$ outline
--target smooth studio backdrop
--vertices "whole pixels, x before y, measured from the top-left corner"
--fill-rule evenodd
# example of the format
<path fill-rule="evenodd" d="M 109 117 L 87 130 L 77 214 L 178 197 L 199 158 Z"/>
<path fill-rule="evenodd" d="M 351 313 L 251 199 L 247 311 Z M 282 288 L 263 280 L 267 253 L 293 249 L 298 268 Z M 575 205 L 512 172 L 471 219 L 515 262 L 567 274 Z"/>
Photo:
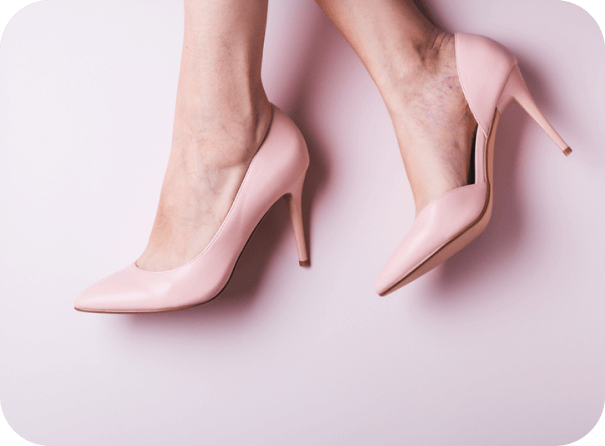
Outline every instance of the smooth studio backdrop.
<path fill-rule="evenodd" d="M 182 2 L 174 0 L 49 0 L 26 7 L 7 26 L 0 45 L 0 300 L 0 402 L 11 427 L 29 441 L 50 446 L 161 445 L 495 445 L 528 446 L 569 444 L 583 437 L 601 417 L 605 395 L 604 207 L 603 97 L 604 45 L 597 23 L 574 4 L 552 0 L 432 0 L 436 15 L 448 29 L 487 34 L 514 51 L 537 103 L 575 152 L 567 159 L 517 105 L 511 105 L 501 119 L 496 142 L 494 213 L 488 229 L 470 246 L 436 270 L 384 299 L 374 295 L 373 286 L 379 270 L 414 219 L 413 203 L 388 115 L 375 86 L 349 46 L 312 1 L 271 2 L 262 75 L 270 98 L 296 121 L 308 141 L 312 161 L 303 198 L 313 266 L 299 269 L 284 202 L 277 202 L 250 242 L 228 287 L 217 300 L 195 309 L 156 315 L 99 315 L 74 312 L 73 299 L 83 288 L 136 259 L 144 248 L 154 217 L 170 144 L 182 39 Z"/>

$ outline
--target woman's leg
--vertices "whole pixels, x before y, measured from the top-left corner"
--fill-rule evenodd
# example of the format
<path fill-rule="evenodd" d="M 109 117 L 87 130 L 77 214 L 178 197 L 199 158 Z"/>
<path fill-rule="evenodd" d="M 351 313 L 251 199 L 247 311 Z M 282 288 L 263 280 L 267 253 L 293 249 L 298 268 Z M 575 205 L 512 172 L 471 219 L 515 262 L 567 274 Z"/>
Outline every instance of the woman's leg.
<path fill-rule="evenodd" d="M 250 162 L 268 129 L 271 117 L 271 108 L 261 82 L 261 65 L 267 13 L 267 0 L 185 0 L 185 18 L 184 41 L 176 104 L 172 145 L 168 165 L 161 192 L 158 210 L 147 247 L 136 263 L 142 269 L 157 271 L 172 269 L 182 265 L 200 254 L 215 234 L 230 208 Z"/>
<path fill-rule="evenodd" d="M 439 28 L 422 14 L 413 0 L 316 0 L 319 5 L 345 37 L 362 60 L 379 89 L 391 116 L 402 156 L 415 201 L 417 214 L 433 199 L 454 188 L 467 184 L 472 140 L 476 123 L 469 109 L 458 80 L 453 35 Z"/>

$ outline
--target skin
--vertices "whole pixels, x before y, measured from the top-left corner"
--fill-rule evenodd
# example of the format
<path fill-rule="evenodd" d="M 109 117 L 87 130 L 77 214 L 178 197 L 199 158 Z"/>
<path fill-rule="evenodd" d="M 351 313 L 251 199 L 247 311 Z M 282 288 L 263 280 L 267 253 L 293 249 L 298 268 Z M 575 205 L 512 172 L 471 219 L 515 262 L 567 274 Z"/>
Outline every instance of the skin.
<path fill-rule="evenodd" d="M 260 77 L 267 12 L 267 0 L 185 0 L 185 33 L 170 156 L 154 224 L 147 247 L 136 263 L 139 268 L 152 271 L 169 270 L 182 265 L 202 252 L 216 233 L 229 210 L 249 165 L 269 127 L 271 111 Z M 472 138 L 476 126 L 458 82 L 453 35 L 440 28 L 418 0 L 316 0 L 319 5 L 355 50 L 378 87 L 391 117 L 418 214 L 429 202 L 451 189 L 467 184 Z"/>

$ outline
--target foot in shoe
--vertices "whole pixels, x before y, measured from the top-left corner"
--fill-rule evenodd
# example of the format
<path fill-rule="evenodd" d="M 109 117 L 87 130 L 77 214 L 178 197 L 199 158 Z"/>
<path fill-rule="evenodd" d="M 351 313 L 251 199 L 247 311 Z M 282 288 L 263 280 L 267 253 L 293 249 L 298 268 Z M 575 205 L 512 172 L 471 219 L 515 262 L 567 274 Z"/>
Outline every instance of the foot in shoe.
<path fill-rule="evenodd" d="M 300 265 L 309 265 L 304 233 L 301 208 L 303 183 L 309 163 L 309 157 L 304 139 L 295 124 L 276 107 L 272 105 L 272 121 L 268 132 L 249 165 L 239 188 L 227 214 L 215 235 L 206 232 L 207 236 L 213 238 L 203 251 L 192 260 L 171 270 L 150 271 L 139 268 L 135 262 L 88 287 L 77 296 L 74 306 L 78 311 L 104 313 L 142 313 L 171 311 L 193 307 L 211 301 L 224 289 L 231 277 L 238 259 L 257 225 L 272 205 L 282 197 L 286 198 L 290 212 Z"/>
<path fill-rule="evenodd" d="M 460 84 L 456 65 L 455 44 L 454 35 L 435 29 L 427 42 L 417 45 L 417 57 L 415 61 L 407 61 L 406 69 L 397 74 L 397 82 L 393 82 L 385 98 L 394 126 L 408 179 L 410 183 L 416 207 L 416 217 L 427 204 L 450 190 L 468 184 L 470 159 L 473 137 L 477 124 L 471 112 Z"/>
<path fill-rule="evenodd" d="M 514 55 L 503 46 L 487 37 L 458 32 L 455 37 L 456 58 L 458 65 L 459 79 L 475 120 L 479 122 L 475 143 L 474 181 L 472 185 L 458 188 L 430 202 L 417 216 L 408 232 L 392 254 L 382 270 L 376 283 L 376 292 L 381 295 L 386 295 L 420 277 L 464 248 L 484 230 L 489 221 L 493 204 L 492 180 L 495 137 L 500 115 L 512 100 L 517 101 L 551 137 L 566 156 L 572 151 L 548 122 L 537 106 L 525 84 Z"/>
<path fill-rule="evenodd" d="M 195 92 L 189 92 L 179 86 L 171 152 L 161 192 L 158 210 L 147 247 L 136 263 L 139 268 L 151 271 L 165 271 L 181 266 L 193 259 L 203 251 L 215 235 L 230 209 L 251 161 L 266 135 L 271 119 L 271 107 L 268 101 L 260 106 L 236 108 L 212 104 L 213 106 L 201 105 L 199 101 L 184 98 L 195 98 Z"/>

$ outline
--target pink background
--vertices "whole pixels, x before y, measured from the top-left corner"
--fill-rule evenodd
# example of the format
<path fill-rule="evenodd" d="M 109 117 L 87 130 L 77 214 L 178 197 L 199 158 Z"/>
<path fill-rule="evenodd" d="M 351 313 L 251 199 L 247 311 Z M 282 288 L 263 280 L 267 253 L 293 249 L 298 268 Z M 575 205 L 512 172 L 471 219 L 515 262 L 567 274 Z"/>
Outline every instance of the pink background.
<path fill-rule="evenodd" d="M 263 74 L 269 97 L 298 123 L 309 144 L 312 160 L 305 191 L 305 212 L 309 228 L 312 268 L 299 269 L 284 203 L 275 205 L 249 244 L 229 286 L 217 300 L 193 310 L 156 315 L 118 316 L 83 314 L 72 310 L 74 296 L 89 284 L 135 260 L 144 248 L 154 217 L 170 143 L 182 37 L 182 2 L 174 0 L 52 0 L 28 6 L 9 23 L 0 46 L 0 354 L 0 398 L 5 416 L 16 431 L 30 441 L 50 446 L 163 445 L 404 445 L 527 446 L 568 444 L 587 434 L 601 415 L 605 394 L 604 207 L 603 97 L 604 51 L 602 34 L 589 14 L 569 3 L 552 0 L 432 0 L 436 14 L 448 29 L 488 34 L 514 51 L 536 101 L 575 152 L 568 159 L 515 104 L 502 117 L 496 144 L 494 214 L 486 232 L 464 251 L 428 275 L 388 297 L 380 298 L 372 292 L 376 275 L 413 220 L 413 203 L 390 122 L 377 90 L 356 55 L 312 1 L 271 2 Z"/>

